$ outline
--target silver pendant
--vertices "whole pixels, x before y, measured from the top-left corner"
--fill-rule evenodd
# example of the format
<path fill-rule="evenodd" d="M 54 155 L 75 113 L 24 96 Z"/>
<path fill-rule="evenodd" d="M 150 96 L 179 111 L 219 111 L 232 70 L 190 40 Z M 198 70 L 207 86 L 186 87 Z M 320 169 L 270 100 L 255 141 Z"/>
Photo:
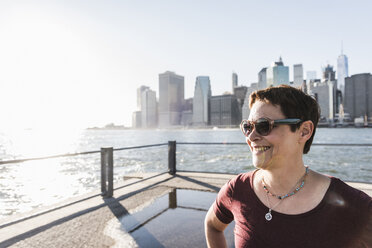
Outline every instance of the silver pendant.
<path fill-rule="evenodd" d="M 270 209 L 269 212 L 265 214 L 265 219 L 268 221 L 272 220 L 272 216 L 271 211 Z"/>

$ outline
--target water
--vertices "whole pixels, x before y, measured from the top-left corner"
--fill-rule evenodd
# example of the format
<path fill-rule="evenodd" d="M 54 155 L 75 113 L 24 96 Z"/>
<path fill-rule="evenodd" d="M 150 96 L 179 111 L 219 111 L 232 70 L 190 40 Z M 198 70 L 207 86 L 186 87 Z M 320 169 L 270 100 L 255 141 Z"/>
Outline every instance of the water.
<path fill-rule="evenodd" d="M 107 228 L 112 231 L 106 233 L 121 247 L 207 247 L 204 234 L 204 219 L 207 212 L 216 197 L 216 193 L 197 191 L 193 190 L 173 189 L 170 193 L 156 199 L 152 204 L 137 212 L 119 217 L 119 220 L 115 219 L 109 222 Z M 234 247 L 234 238 L 233 234 L 234 222 L 224 230 L 228 247 Z"/>
<path fill-rule="evenodd" d="M 0 165 L 0 218 L 17 213 L 28 211 L 41 206 L 50 205 L 71 197 L 96 190 L 100 188 L 100 153 L 72 157 L 32 161 L 23 163 Z M 161 143 L 166 143 L 170 140 L 176 140 L 180 142 L 244 142 L 244 137 L 238 129 L 221 129 L 217 130 L 91 130 L 77 131 L 55 130 L 26 130 L 15 132 L 0 133 L 0 160 L 46 156 L 51 155 L 95 150 L 110 146 L 116 148 Z M 305 163 L 315 170 L 346 180 L 372 182 L 372 158 L 371 147 L 352 147 L 348 146 L 340 147 L 313 146 L 309 154 L 304 156 Z M 177 169 L 187 170 L 238 173 L 253 169 L 249 150 L 246 145 L 177 145 Z M 124 175 L 130 173 L 153 172 L 162 172 L 167 170 L 168 150 L 167 146 L 114 152 L 114 177 L 116 181 L 122 180 Z M 335 129 L 323 128 L 318 130 L 313 143 L 372 143 L 372 129 Z"/>

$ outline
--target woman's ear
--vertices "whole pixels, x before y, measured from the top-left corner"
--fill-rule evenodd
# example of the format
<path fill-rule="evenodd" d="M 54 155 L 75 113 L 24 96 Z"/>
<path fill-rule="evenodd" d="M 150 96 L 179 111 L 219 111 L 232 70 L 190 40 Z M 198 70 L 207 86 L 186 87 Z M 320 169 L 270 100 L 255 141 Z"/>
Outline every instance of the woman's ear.
<path fill-rule="evenodd" d="M 306 142 L 312 136 L 314 129 L 314 125 L 312 121 L 308 120 L 309 121 L 304 121 L 301 125 L 299 130 L 300 136 L 300 140 Z"/>

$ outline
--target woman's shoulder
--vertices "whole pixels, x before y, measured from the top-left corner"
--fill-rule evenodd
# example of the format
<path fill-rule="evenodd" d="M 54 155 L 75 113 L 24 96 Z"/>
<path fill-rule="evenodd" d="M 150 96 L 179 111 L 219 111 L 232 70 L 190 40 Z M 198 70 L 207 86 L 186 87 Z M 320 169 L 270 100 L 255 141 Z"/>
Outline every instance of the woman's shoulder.
<path fill-rule="evenodd" d="M 331 183 L 329 189 L 328 196 L 332 196 L 332 199 L 336 197 L 340 199 L 343 199 L 343 202 L 347 202 L 349 206 L 354 206 L 371 208 L 372 206 L 372 200 L 371 196 L 347 183 L 340 179 L 336 177 L 329 176 Z"/>
<path fill-rule="evenodd" d="M 241 173 L 237 175 L 230 180 L 231 183 L 236 184 L 245 183 L 249 183 L 253 177 L 254 173 L 258 170 L 252 170 L 254 171 L 250 171 L 242 173 Z"/>
<path fill-rule="evenodd" d="M 245 173 L 241 173 L 235 176 L 226 183 L 225 187 L 226 187 L 231 191 L 233 192 L 242 190 L 243 189 L 247 189 L 251 188 L 252 182 L 253 177 L 256 170 L 252 171 L 246 172 Z"/>

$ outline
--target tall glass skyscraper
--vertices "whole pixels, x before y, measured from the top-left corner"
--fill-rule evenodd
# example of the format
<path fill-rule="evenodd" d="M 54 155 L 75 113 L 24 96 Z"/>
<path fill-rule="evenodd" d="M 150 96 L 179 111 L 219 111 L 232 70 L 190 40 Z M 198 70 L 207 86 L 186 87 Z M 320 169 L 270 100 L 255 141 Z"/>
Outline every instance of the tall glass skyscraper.
<path fill-rule="evenodd" d="M 238 77 L 237 73 L 233 72 L 232 75 L 232 92 L 234 92 L 234 88 L 238 86 Z"/>
<path fill-rule="evenodd" d="M 197 126 L 203 126 L 208 125 L 208 124 L 210 120 L 209 116 L 210 110 L 210 103 L 211 91 L 210 80 L 208 76 L 198 76 L 196 79 L 195 87 L 194 91 L 193 108 L 193 124 Z"/>
<path fill-rule="evenodd" d="M 345 78 L 349 76 L 348 73 L 348 60 L 347 56 L 341 53 L 337 60 L 337 87 L 342 93 L 342 97 L 344 100 L 345 96 Z"/>
<path fill-rule="evenodd" d="M 278 62 L 274 62 L 272 65 L 267 68 L 266 73 L 267 86 L 277 86 L 281 84 L 289 84 L 289 68 L 288 66 L 284 66 L 284 64 L 281 57 L 280 57 Z"/>

